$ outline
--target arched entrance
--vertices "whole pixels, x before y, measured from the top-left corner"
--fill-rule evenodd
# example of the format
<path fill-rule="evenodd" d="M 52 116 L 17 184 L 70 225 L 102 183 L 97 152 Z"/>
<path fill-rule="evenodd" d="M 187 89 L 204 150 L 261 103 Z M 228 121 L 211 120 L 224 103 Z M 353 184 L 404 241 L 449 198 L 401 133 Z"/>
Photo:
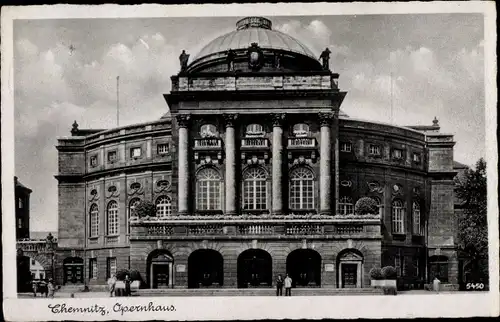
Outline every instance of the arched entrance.
<path fill-rule="evenodd" d="M 173 288 L 173 273 L 174 259 L 172 255 L 166 250 L 154 250 L 148 257 L 148 271 L 148 280 L 150 288 L 158 289 L 165 288 Z"/>
<path fill-rule="evenodd" d="M 188 259 L 188 287 L 193 288 L 217 286 L 223 286 L 223 257 L 219 252 L 209 249 L 200 249 L 191 253 Z"/>
<path fill-rule="evenodd" d="M 84 283 L 84 260 L 79 257 L 68 257 L 63 260 L 64 274 L 64 284 L 80 284 Z"/>
<path fill-rule="evenodd" d="M 321 285 L 321 256 L 317 251 L 310 249 L 298 249 L 293 251 L 287 256 L 286 265 L 286 269 L 292 280 L 292 287 L 317 287 Z"/>
<path fill-rule="evenodd" d="M 269 253 L 261 249 L 249 249 L 240 254 L 237 261 L 238 288 L 255 287 L 266 287 L 272 285 L 272 259 Z"/>
<path fill-rule="evenodd" d="M 337 285 L 341 288 L 361 288 L 362 286 L 363 259 L 363 255 L 358 250 L 352 249 L 347 249 L 340 252 L 337 257 L 337 269 L 338 273 L 337 280 Z"/>

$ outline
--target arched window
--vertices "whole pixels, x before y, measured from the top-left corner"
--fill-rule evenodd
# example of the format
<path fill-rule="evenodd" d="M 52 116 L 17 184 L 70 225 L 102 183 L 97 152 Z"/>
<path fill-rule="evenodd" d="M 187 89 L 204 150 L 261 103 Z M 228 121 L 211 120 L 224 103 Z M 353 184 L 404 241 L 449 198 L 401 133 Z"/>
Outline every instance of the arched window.
<path fill-rule="evenodd" d="M 413 234 L 416 235 L 422 235 L 421 222 L 421 217 L 420 206 L 418 202 L 414 201 L 413 204 Z"/>
<path fill-rule="evenodd" d="M 205 124 L 201 126 L 200 131 L 200 135 L 203 137 L 213 137 L 217 136 L 218 132 L 216 126 L 212 124 Z"/>
<path fill-rule="evenodd" d="M 197 200 L 197 210 L 221 210 L 221 177 L 219 173 L 214 169 L 210 168 L 205 168 L 198 173 L 197 178 L 196 192 Z"/>
<path fill-rule="evenodd" d="M 303 123 L 298 123 L 293 126 L 293 135 L 297 137 L 303 137 L 308 136 L 309 132 L 309 127 L 307 124 Z"/>
<path fill-rule="evenodd" d="M 290 175 L 290 208 L 296 210 L 303 210 L 314 209 L 314 177 L 312 171 L 306 168 L 296 168 Z"/>
<path fill-rule="evenodd" d="M 404 220 L 405 214 L 403 204 L 400 200 L 394 200 L 392 204 L 392 230 L 393 234 L 403 234 L 405 233 L 404 224 Z"/>
<path fill-rule="evenodd" d="M 384 210 L 383 212 L 384 205 L 381 201 L 381 199 L 377 197 L 372 197 L 373 201 L 374 199 L 376 203 L 377 203 L 379 216 L 383 218 L 383 214 Z"/>
<path fill-rule="evenodd" d="M 118 204 L 116 201 L 112 201 L 108 203 L 107 212 L 107 234 L 108 236 L 113 235 L 118 235 L 119 233 L 119 225 L 118 208 Z"/>
<path fill-rule="evenodd" d="M 164 217 L 171 215 L 171 198 L 167 196 L 159 196 L 156 201 L 157 217 L 161 218 Z"/>
<path fill-rule="evenodd" d="M 140 199 L 138 198 L 133 198 L 129 203 L 128 215 L 127 220 L 127 232 L 130 233 L 130 225 L 129 221 L 130 217 L 134 214 L 134 210 L 137 205 L 140 201 Z"/>
<path fill-rule="evenodd" d="M 89 212 L 90 218 L 89 223 L 90 221 L 90 228 L 89 237 L 97 237 L 99 232 L 99 213 L 97 204 L 92 204 Z"/>
<path fill-rule="evenodd" d="M 245 172 L 243 178 L 243 209 L 248 210 L 260 210 L 267 209 L 267 203 L 266 174 L 264 170 L 260 168 L 251 168 Z"/>
<path fill-rule="evenodd" d="M 339 203 L 339 214 L 343 215 L 347 215 L 355 213 L 354 212 L 354 206 L 353 201 L 351 197 L 344 196 L 340 198 Z"/>
<path fill-rule="evenodd" d="M 262 135 L 264 134 L 264 130 L 262 125 L 258 124 L 249 124 L 246 128 L 246 135 L 251 136 L 255 136 Z"/>

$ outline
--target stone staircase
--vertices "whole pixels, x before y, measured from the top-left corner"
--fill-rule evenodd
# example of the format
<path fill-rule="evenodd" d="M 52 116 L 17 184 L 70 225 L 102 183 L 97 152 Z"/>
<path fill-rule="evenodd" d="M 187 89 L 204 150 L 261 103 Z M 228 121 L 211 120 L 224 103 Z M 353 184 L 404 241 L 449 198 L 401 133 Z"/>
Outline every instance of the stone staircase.
<path fill-rule="evenodd" d="M 136 291 L 134 295 L 143 297 L 144 296 L 152 297 L 169 296 L 175 297 L 188 296 L 276 296 L 276 290 L 273 288 L 260 288 L 238 289 L 222 288 L 218 289 L 214 288 L 200 289 L 141 289 Z M 383 295 L 383 289 L 367 288 L 354 288 L 350 289 L 330 288 L 292 288 L 292 296 L 323 296 L 346 295 Z M 284 297 L 285 290 L 283 290 L 283 295 Z"/>

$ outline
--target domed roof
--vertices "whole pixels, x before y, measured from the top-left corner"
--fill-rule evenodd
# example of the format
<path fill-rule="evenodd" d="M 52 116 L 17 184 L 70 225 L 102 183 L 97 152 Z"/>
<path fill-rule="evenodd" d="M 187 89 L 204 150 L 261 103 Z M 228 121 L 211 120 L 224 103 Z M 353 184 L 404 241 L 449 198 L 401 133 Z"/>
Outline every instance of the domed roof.
<path fill-rule="evenodd" d="M 257 43 L 260 48 L 267 49 L 271 49 L 282 50 L 304 55 L 316 59 L 316 55 L 308 48 L 296 39 L 279 31 L 273 30 L 271 21 L 267 19 L 259 17 L 248 17 L 236 22 L 237 30 L 228 33 L 216 38 L 209 43 L 194 57 L 193 62 L 200 58 L 208 56 L 217 53 L 224 52 L 230 49 L 236 50 L 249 48 L 252 43 Z"/>

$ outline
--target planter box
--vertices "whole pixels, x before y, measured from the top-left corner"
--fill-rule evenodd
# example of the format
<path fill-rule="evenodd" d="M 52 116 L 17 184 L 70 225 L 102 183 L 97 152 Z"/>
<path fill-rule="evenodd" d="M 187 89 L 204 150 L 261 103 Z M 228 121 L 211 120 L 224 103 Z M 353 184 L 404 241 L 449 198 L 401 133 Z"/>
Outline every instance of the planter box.
<path fill-rule="evenodd" d="M 371 280 L 371 286 L 375 288 L 392 288 L 396 289 L 397 287 L 397 280 Z"/>
<path fill-rule="evenodd" d="M 136 280 L 132 282 L 131 283 L 131 291 L 135 291 L 139 289 L 140 287 L 141 282 L 137 280 Z"/>

